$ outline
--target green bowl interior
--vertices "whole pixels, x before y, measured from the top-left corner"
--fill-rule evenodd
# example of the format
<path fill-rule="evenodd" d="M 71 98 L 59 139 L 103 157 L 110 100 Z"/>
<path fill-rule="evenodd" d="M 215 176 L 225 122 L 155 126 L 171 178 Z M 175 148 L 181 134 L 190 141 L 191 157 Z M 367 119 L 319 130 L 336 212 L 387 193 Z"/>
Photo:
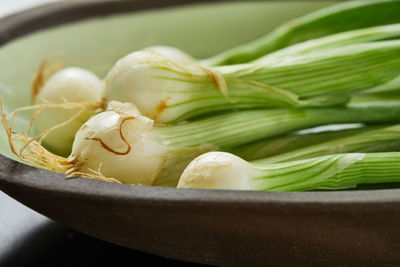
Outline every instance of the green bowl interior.
<path fill-rule="evenodd" d="M 90 69 L 103 78 L 117 59 L 133 51 L 152 45 L 167 45 L 177 47 L 199 58 L 204 58 L 234 46 L 250 41 L 267 33 L 277 26 L 290 19 L 334 3 L 327 1 L 320 2 L 314 1 L 244 2 L 213 3 L 190 5 L 117 15 L 78 21 L 36 32 L 10 42 L 0 48 L 0 96 L 4 104 L 5 112 L 9 112 L 19 107 L 30 105 L 30 88 L 32 79 L 42 62 L 46 59 L 53 57 L 64 60 L 66 66 L 77 66 Z M 3 128 L 0 128 L 0 153 L 8 157 L 16 159 L 9 149 L 8 142 Z M 17 130 L 27 129 L 29 115 L 25 118 L 22 116 L 17 118 L 15 126 Z"/>

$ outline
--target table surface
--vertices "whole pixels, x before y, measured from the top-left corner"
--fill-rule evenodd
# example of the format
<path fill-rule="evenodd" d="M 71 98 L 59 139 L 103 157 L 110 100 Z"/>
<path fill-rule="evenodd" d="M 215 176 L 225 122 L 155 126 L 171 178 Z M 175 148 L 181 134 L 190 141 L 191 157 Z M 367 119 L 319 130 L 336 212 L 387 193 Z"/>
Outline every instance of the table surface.
<path fill-rule="evenodd" d="M 142 261 L 152 266 L 175 266 L 188 265 L 187 263 L 152 255 L 115 245 L 93 238 L 70 229 L 41 215 L 18 202 L 0 191 L 0 267 L 23 266 L 82 266 L 105 265 L 122 266 L 127 265 L 131 266 Z M 0 17 L 31 7 L 44 3 L 59 1 L 57 0 L 0 0 Z M 194 264 L 189 264 L 192 266 L 197 266 Z"/>

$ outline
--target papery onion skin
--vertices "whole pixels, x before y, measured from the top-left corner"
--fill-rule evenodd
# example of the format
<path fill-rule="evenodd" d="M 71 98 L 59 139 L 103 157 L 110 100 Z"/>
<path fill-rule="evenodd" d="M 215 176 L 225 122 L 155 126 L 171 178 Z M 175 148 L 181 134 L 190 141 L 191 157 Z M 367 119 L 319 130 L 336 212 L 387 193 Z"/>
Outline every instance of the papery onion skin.
<path fill-rule="evenodd" d="M 153 121 L 141 115 L 134 105 L 129 103 L 122 104 L 117 102 L 111 102 L 107 110 L 94 116 L 85 123 L 79 130 L 76 135 L 72 150 L 72 156 L 76 158 L 75 168 L 77 172 L 89 172 L 93 170 L 97 171 L 106 177 L 114 178 L 124 183 L 140 185 L 151 185 L 161 168 L 167 149 L 156 140 L 152 133 Z"/>

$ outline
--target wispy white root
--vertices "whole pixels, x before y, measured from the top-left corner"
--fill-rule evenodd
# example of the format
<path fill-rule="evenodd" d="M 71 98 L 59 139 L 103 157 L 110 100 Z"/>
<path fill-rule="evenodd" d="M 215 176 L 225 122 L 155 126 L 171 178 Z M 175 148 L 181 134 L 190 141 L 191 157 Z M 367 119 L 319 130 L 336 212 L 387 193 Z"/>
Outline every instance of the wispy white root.
<path fill-rule="evenodd" d="M 99 102 L 82 102 L 78 103 L 66 102 L 60 104 L 48 102 L 41 104 L 19 108 L 7 115 L 4 113 L 2 100 L 0 98 L 0 104 L 1 118 L 11 151 L 23 162 L 33 166 L 51 171 L 67 174 L 67 177 L 78 176 L 86 178 L 104 181 L 121 183 L 116 178 L 108 178 L 101 174 L 101 164 L 97 171 L 91 169 L 87 172 L 83 172 L 79 170 L 79 156 L 73 155 L 67 158 L 59 156 L 49 151 L 41 145 L 41 141 L 51 132 L 70 123 L 83 112 L 89 109 L 94 110 L 101 109 L 103 103 Z M 77 109 L 76 114 L 66 121 L 48 129 L 33 137 L 30 137 L 34 120 L 39 116 L 40 112 L 47 108 Z M 21 112 L 26 111 L 33 111 L 34 112 L 26 132 L 17 133 L 13 128 L 16 116 Z"/>

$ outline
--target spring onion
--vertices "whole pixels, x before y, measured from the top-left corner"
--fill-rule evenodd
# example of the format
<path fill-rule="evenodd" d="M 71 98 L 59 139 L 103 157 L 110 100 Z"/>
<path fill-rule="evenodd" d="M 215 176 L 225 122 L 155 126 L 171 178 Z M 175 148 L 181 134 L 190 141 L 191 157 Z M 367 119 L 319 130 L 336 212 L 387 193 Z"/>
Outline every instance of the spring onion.
<path fill-rule="evenodd" d="M 349 94 L 372 88 L 387 83 L 399 76 L 400 70 L 400 40 L 357 44 L 288 58 L 272 65 L 247 64 L 210 68 L 199 65 L 183 65 L 170 60 L 160 54 L 146 51 L 135 52 L 119 60 L 106 77 L 105 101 L 124 101 L 134 103 L 144 115 L 154 120 L 158 123 L 172 123 L 201 115 L 235 109 L 244 109 L 268 107 L 320 106 L 343 104 L 349 100 Z"/>
<path fill-rule="evenodd" d="M 193 188 L 251 190 L 286 191 L 333 190 L 355 187 L 360 184 L 366 184 L 400 182 L 400 152 L 374 153 L 350 153 L 322 156 L 303 160 L 272 164 L 252 164 L 232 154 L 224 152 L 208 152 L 194 159 L 183 172 L 178 184 L 179 188 Z"/>

